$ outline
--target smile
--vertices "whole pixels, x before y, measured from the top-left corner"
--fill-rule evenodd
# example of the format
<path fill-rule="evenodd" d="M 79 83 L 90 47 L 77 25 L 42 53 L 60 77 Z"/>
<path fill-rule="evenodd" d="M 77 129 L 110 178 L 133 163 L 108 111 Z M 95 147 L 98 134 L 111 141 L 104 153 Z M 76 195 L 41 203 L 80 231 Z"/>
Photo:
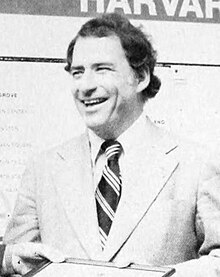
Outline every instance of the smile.
<path fill-rule="evenodd" d="M 106 98 L 95 98 L 97 99 L 93 99 L 81 100 L 82 103 L 88 107 L 88 106 L 92 106 L 100 104 L 106 101 L 108 99 Z"/>

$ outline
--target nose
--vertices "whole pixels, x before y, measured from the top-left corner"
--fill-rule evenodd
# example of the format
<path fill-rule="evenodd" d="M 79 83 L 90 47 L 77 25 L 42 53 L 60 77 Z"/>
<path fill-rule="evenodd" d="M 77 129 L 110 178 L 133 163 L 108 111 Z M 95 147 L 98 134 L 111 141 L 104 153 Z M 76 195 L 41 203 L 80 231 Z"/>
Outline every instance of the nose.
<path fill-rule="evenodd" d="M 97 88 L 96 79 L 94 75 L 91 71 L 85 71 L 83 75 L 80 79 L 79 83 L 79 87 L 78 88 L 80 93 L 84 96 L 89 97 L 96 89 Z"/>

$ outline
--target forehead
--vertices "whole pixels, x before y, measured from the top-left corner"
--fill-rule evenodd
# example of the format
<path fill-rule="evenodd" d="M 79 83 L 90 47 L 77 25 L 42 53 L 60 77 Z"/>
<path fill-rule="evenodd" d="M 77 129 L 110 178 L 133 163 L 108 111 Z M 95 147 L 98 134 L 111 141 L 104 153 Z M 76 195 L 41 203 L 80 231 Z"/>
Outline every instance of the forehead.
<path fill-rule="evenodd" d="M 116 36 L 110 36 L 108 37 L 100 37 L 102 38 L 94 37 L 84 37 L 86 38 L 80 37 L 78 38 L 75 44 L 72 59 L 72 64 L 80 64 L 86 62 L 90 63 L 109 62 L 115 63 L 124 61 L 128 61 L 126 59 L 124 50 L 121 45 L 120 39 Z"/>

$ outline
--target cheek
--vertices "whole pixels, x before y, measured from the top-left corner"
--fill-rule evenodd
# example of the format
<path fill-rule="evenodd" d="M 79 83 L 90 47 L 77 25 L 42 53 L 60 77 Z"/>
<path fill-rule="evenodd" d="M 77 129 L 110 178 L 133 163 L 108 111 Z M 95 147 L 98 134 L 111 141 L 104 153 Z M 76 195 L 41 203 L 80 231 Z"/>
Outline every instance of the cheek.
<path fill-rule="evenodd" d="M 98 90 L 99 88 L 103 89 L 107 92 L 109 92 L 107 93 L 111 92 L 114 87 L 114 81 L 110 78 L 106 78 L 106 76 L 102 76 L 104 77 L 102 78 L 99 77 L 97 81 L 97 86 Z"/>
<path fill-rule="evenodd" d="M 75 87 L 71 89 L 71 92 L 74 99 L 75 100 L 78 98 L 79 90 Z"/>
<path fill-rule="evenodd" d="M 107 89 L 105 90 L 111 90 L 116 87 L 118 87 L 122 85 L 122 80 L 121 76 L 119 76 L 113 73 L 107 73 L 105 74 L 96 76 L 96 81 L 97 87 L 103 87 Z"/>

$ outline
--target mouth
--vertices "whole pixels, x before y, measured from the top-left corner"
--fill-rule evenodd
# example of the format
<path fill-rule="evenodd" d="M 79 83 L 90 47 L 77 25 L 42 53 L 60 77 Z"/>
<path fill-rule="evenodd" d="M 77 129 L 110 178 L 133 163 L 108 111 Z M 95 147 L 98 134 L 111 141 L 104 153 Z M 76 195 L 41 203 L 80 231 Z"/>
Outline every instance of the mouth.
<path fill-rule="evenodd" d="M 91 99 L 79 100 L 87 107 L 95 106 L 103 103 L 108 100 L 106 99 L 108 98 L 94 98 L 96 99 Z"/>

